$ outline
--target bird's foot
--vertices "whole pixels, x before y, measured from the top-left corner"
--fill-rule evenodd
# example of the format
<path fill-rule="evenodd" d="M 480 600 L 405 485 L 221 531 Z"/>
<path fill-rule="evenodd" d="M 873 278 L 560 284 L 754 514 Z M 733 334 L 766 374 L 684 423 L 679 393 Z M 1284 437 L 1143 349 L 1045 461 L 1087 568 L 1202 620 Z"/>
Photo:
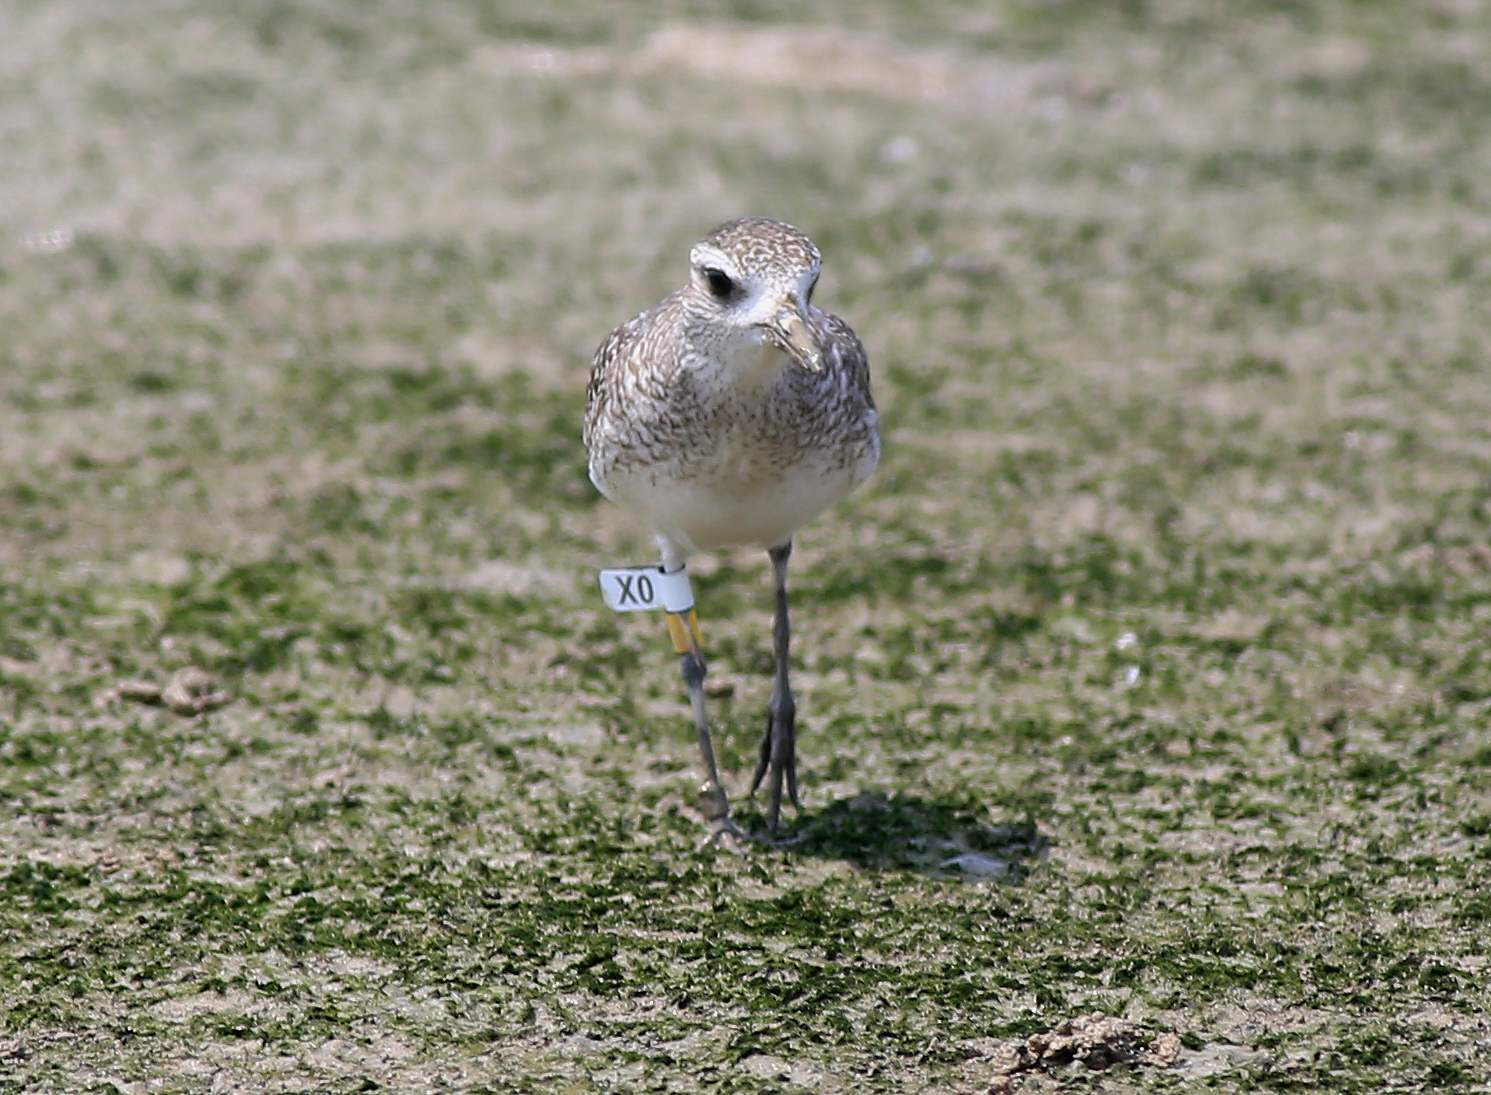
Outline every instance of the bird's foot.
<path fill-rule="evenodd" d="M 748 845 L 771 849 L 789 848 L 804 842 L 810 835 L 806 832 L 796 832 L 787 836 L 747 831 L 739 827 L 731 817 L 710 820 L 708 831 L 700 843 L 700 848 L 718 847 L 738 854 L 744 854 Z"/>
<path fill-rule="evenodd" d="M 708 831 L 700 847 L 721 847 L 737 852 L 743 850 L 743 844 L 752 838 L 737 826 L 730 814 L 728 800 L 723 788 L 711 781 L 706 781 L 700 788 L 699 807 L 708 825 Z"/>
<path fill-rule="evenodd" d="M 795 760 L 795 703 L 789 691 L 784 695 L 775 692 L 768 707 L 767 722 L 760 749 L 760 754 L 748 796 L 753 798 L 763 779 L 767 778 L 767 832 L 774 839 L 779 824 L 784 786 L 788 798 L 794 808 L 800 811 Z"/>
<path fill-rule="evenodd" d="M 700 790 L 700 808 L 709 827 L 699 846 L 703 848 L 717 847 L 742 855 L 749 845 L 771 848 L 785 848 L 798 844 L 807 838 L 808 833 L 795 833 L 789 836 L 779 837 L 774 833 L 751 832 L 741 828 L 730 814 L 723 790 L 706 782 Z"/>
<path fill-rule="evenodd" d="M 754 843 L 759 839 L 738 827 L 732 818 L 727 816 L 710 821 L 708 831 L 700 844 L 700 848 L 717 848 L 743 855 L 747 844 Z"/>

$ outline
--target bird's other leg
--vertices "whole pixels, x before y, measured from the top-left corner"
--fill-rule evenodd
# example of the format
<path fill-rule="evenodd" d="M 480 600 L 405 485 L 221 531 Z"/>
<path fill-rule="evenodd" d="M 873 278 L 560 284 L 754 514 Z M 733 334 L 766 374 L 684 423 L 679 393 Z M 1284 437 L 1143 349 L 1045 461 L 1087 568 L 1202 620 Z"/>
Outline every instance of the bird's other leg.
<path fill-rule="evenodd" d="M 767 825 L 770 832 L 775 833 L 779 821 L 784 781 L 788 797 L 794 807 L 800 810 L 795 762 L 795 702 L 789 678 L 790 621 L 788 609 L 787 574 L 792 545 L 790 541 L 769 551 L 775 579 L 776 597 L 774 627 L 775 678 L 758 762 L 749 792 L 753 796 L 764 776 L 768 777 Z"/>
<path fill-rule="evenodd" d="M 692 613 L 669 613 L 668 618 L 670 632 L 679 651 L 682 676 L 688 693 L 707 781 L 701 790 L 702 810 L 710 827 L 709 843 L 713 843 L 723 837 L 742 837 L 730 816 L 728 800 L 718 773 L 705 703 L 704 686 L 707 669 Z M 664 571 L 673 572 L 683 565 L 682 557 L 664 544 L 663 565 Z"/>

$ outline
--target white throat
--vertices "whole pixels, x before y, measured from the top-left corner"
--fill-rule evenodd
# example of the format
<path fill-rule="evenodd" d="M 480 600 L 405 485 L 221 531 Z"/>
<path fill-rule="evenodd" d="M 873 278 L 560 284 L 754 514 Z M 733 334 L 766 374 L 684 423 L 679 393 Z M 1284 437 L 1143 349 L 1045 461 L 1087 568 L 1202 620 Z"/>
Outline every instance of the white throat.
<path fill-rule="evenodd" d="M 722 371 L 729 383 L 738 388 L 756 389 L 768 386 L 780 376 L 783 370 L 791 365 L 791 361 L 781 349 L 767 339 L 765 332 L 754 330 L 726 343 L 721 359 Z"/>

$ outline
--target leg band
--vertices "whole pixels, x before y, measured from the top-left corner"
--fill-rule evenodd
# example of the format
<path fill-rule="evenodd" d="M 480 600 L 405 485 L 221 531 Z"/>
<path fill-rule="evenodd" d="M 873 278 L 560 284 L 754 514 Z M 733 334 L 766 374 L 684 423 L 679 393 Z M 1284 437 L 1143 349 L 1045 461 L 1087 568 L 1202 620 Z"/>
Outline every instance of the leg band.
<path fill-rule="evenodd" d="M 696 612 L 692 607 L 686 614 L 686 624 L 684 614 L 668 612 L 664 615 L 676 654 L 682 654 L 690 652 L 689 634 L 691 631 L 695 646 L 702 648 L 703 643 Z"/>

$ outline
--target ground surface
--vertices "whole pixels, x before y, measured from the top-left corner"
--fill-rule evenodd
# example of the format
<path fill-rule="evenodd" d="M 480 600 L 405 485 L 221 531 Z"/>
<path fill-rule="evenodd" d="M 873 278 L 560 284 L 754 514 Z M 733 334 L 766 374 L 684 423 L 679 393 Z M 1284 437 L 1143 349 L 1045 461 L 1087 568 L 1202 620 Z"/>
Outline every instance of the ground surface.
<path fill-rule="evenodd" d="M 0 75 L 0 1091 L 982 1090 L 1013 1077 L 1020 1089 L 1457 1090 L 1491 1084 L 1491 646 L 1491 308 L 1491 15 L 1477 2 L 1289 5 L 1161 2 L 910 5 L 737 3 L 729 23 L 712 6 L 2 0 Z M 752 211 L 809 229 L 828 258 L 819 301 L 851 318 L 871 350 L 887 443 L 879 477 L 801 539 L 794 563 L 806 808 L 794 849 L 731 855 L 697 850 L 695 747 L 660 620 L 606 614 L 592 569 L 647 558 L 647 541 L 587 485 L 577 431 L 590 352 L 611 327 L 682 280 L 687 244 L 716 221 Z M 724 761 L 736 791 L 747 776 L 769 684 L 769 578 L 764 556 L 703 561 L 698 577 Z M 1068 1021 L 1097 1011 L 1123 1020 L 1125 1065 L 1036 1067 Z M 213 673 L 230 702 L 191 717 L 115 693 L 124 684 L 163 686 L 187 666 Z M 1175 1065 L 1144 1063 L 1141 1043 L 1174 1037 Z"/>

